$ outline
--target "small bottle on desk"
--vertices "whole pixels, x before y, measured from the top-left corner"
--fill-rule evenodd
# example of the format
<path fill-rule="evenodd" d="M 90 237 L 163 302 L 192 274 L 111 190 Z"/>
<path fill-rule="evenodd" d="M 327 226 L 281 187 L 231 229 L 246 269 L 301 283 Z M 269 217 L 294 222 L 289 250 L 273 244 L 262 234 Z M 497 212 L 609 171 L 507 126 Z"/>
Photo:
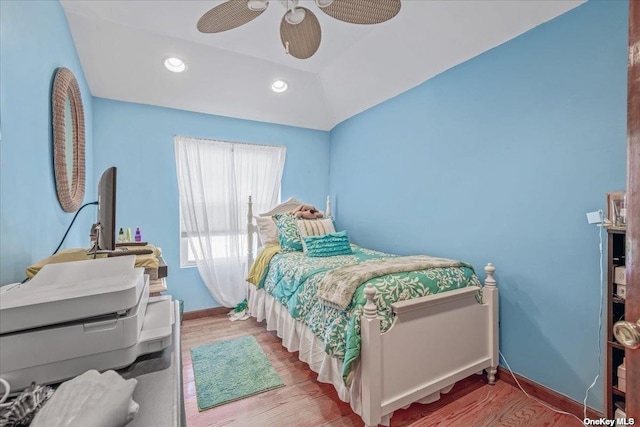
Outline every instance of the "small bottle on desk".
<path fill-rule="evenodd" d="M 141 232 L 140 231 L 139 227 L 136 228 L 135 237 L 135 241 L 137 242 L 141 242 L 142 240 Z"/>

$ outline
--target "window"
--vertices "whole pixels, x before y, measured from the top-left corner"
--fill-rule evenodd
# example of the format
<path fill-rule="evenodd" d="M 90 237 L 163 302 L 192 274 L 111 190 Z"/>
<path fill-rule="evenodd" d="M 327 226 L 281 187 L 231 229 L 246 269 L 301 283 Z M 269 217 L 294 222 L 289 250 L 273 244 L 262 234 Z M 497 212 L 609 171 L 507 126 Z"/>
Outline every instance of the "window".
<path fill-rule="evenodd" d="M 212 248 L 211 255 L 213 259 L 224 259 L 232 256 L 226 248 L 233 246 L 231 239 L 235 239 L 241 253 L 247 254 L 247 232 L 234 236 L 229 235 L 223 236 L 210 236 L 208 244 Z M 181 267 L 196 267 L 196 259 L 203 259 L 203 252 L 200 248 L 200 245 L 193 239 L 198 239 L 198 237 L 189 237 L 189 233 L 181 232 L 180 249 Z M 256 249 L 254 246 L 254 254 Z"/>
<path fill-rule="evenodd" d="M 254 212 L 266 211 L 279 202 L 281 179 L 286 151 L 286 147 L 226 142 L 179 137 L 175 137 L 176 156 L 180 201 L 180 267 L 194 267 L 199 259 L 224 264 L 225 259 L 241 258 L 245 262 L 247 251 L 247 198 L 252 195 Z"/>

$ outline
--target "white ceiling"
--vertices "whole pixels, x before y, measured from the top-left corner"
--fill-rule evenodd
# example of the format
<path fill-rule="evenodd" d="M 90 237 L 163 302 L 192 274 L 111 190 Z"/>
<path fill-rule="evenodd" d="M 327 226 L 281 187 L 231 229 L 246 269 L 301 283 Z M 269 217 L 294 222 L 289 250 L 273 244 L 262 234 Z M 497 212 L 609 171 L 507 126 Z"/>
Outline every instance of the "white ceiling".
<path fill-rule="evenodd" d="M 261 16 L 241 27 L 219 34 L 201 34 L 195 27 L 200 16 L 223 1 L 218 0 L 176 1 L 160 0 L 98 1 L 61 0 L 93 96 L 233 117 L 324 130 L 329 130 L 342 121 L 383 101 L 399 94 L 452 67 L 519 35 L 581 4 L 583 0 L 559 1 L 539 0 L 403 0 L 399 14 L 391 20 L 377 25 L 361 26 L 338 21 L 323 13 L 309 0 L 299 2 L 315 13 L 322 28 L 322 42 L 316 54 L 308 60 L 300 60 L 285 54 L 279 35 L 279 28 L 284 9 L 274 1 Z M 161 64 L 167 56 L 178 56 L 186 62 L 188 71 L 178 74 L 168 72 Z M 282 94 L 273 93 L 269 87 L 275 78 L 289 81 L 290 89 Z"/>

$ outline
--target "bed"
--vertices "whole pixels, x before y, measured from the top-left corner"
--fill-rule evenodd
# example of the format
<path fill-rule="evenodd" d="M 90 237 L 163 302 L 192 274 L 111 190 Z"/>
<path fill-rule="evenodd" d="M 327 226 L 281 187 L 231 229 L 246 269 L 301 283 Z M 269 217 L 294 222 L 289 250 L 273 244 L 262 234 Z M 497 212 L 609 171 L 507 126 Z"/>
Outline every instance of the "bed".
<path fill-rule="evenodd" d="M 259 321 L 266 321 L 267 329 L 276 331 L 288 351 L 299 352 L 298 357 L 318 374 L 318 381 L 333 384 L 341 400 L 349 402 L 354 412 L 360 415 L 366 426 L 388 425 L 394 411 L 416 402 L 431 403 L 450 390 L 456 382 L 474 374 L 486 371 L 489 383 L 494 384 L 498 363 L 498 291 L 494 277 L 495 268 L 491 263 L 485 267 L 486 277 L 483 287 L 469 264 L 445 264 L 441 267 L 379 276 L 358 285 L 347 308 L 317 296 L 327 290 L 327 284 L 339 277 L 336 272 L 359 268 L 356 264 L 375 261 L 379 265 L 393 263 L 406 257 L 397 257 L 351 245 L 352 253 L 315 261 L 301 252 L 281 252 L 279 247 L 263 247 L 255 261 L 253 249 L 258 228 L 250 197 L 248 209 L 248 265 L 264 264 L 264 271 L 249 289 L 249 313 Z M 290 199 L 267 212 L 259 215 L 263 218 L 290 212 L 302 203 L 294 199 Z M 398 284 L 394 295 L 387 295 L 382 282 Z M 325 217 L 331 217 L 331 206 L 328 198 Z"/>

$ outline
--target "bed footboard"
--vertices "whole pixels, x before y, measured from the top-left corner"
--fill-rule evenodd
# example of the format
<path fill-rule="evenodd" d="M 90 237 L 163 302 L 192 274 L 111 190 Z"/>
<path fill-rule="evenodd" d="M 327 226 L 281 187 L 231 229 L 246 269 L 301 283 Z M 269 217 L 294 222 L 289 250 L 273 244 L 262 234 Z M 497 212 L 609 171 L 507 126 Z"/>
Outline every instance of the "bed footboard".
<path fill-rule="evenodd" d="M 496 269 L 491 263 L 484 268 L 487 275 L 482 292 L 483 296 L 481 305 L 476 300 L 477 288 L 471 287 L 396 303 L 392 305 L 395 316 L 394 323 L 386 333 L 380 333 L 380 325 L 374 300 L 376 292 L 370 284 L 364 291 L 367 299 L 362 320 L 361 372 L 363 420 L 367 426 L 377 426 L 382 417 L 434 393 L 481 370 L 487 370 L 489 383 L 494 383 L 498 364 L 498 292 L 493 275 Z"/>

